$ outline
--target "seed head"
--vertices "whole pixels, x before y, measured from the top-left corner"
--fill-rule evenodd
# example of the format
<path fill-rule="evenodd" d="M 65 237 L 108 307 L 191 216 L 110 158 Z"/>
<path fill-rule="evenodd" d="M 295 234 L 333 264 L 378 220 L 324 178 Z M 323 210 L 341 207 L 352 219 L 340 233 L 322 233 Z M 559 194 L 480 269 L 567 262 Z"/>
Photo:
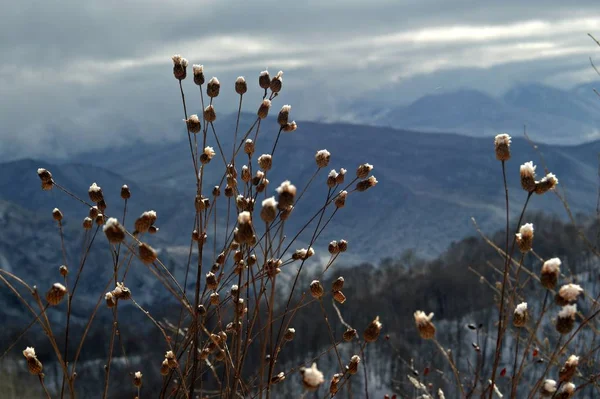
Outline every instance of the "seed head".
<path fill-rule="evenodd" d="M 213 147 L 209 146 L 205 147 L 203 152 L 200 157 L 200 162 L 203 164 L 208 164 L 216 154 L 213 148 Z"/>
<path fill-rule="evenodd" d="M 518 233 L 516 235 L 516 242 L 519 247 L 520 251 L 523 253 L 529 252 L 532 248 L 534 232 L 533 224 L 528 223 L 521 226 Z"/>
<path fill-rule="evenodd" d="M 108 308 L 112 308 L 116 305 L 117 301 L 117 299 L 112 292 L 107 292 L 105 295 L 105 301 Z"/>
<path fill-rule="evenodd" d="M 324 296 L 324 289 L 321 283 L 317 280 L 313 280 L 310 285 L 310 288 L 311 294 L 314 298 L 319 299 Z"/>
<path fill-rule="evenodd" d="M 124 286 L 124 283 L 118 281 L 115 288 L 112 292 L 113 296 L 118 299 L 125 300 L 131 299 L 131 292 L 128 287 Z"/>
<path fill-rule="evenodd" d="M 194 64 L 193 67 L 194 83 L 199 86 L 203 85 L 205 81 L 205 78 L 203 70 L 203 65 Z"/>
<path fill-rule="evenodd" d="M 338 241 L 338 246 L 339 252 L 344 252 L 346 251 L 348 247 L 348 242 L 345 240 L 343 239 Z"/>
<path fill-rule="evenodd" d="M 276 384 L 281 382 L 285 380 L 285 374 L 284 372 L 280 372 L 275 376 L 271 378 L 271 384 Z"/>
<path fill-rule="evenodd" d="M 98 226 L 101 226 L 105 223 L 104 222 L 105 219 L 103 214 L 98 214 L 95 220 L 95 221 Z"/>
<path fill-rule="evenodd" d="M 351 341 L 355 337 L 358 335 L 356 329 L 348 328 L 343 334 L 343 340 L 347 342 Z"/>
<path fill-rule="evenodd" d="M 382 328 L 382 324 L 379 320 L 379 319 L 378 315 L 368 326 L 364 332 L 363 337 L 366 342 L 373 342 L 377 340 L 380 334 Z"/>
<path fill-rule="evenodd" d="M 338 242 L 334 240 L 329 243 L 328 250 L 331 255 L 335 255 L 339 253 L 340 252 L 339 249 Z"/>
<path fill-rule="evenodd" d="M 26 359 L 34 358 L 36 357 L 35 350 L 33 347 L 28 347 L 23 351 L 23 355 L 24 355 Z"/>
<path fill-rule="evenodd" d="M 552 397 L 556 391 L 557 389 L 557 384 L 555 380 L 550 379 L 546 379 L 543 384 L 540 390 L 540 394 L 544 397 Z"/>
<path fill-rule="evenodd" d="M 68 269 L 66 265 L 61 265 L 59 268 L 59 272 L 62 277 L 66 277 L 68 274 Z"/>
<path fill-rule="evenodd" d="M 538 182 L 536 182 L 535 189 L 535 193 L 540 195 L 545 193 L 550 190 L 553 190 L 558 183 L 558 180 L 554 174 L 550 173 L 549 173 Z"/>
<path fill-rule="evenodd" d="M 579 357 L 575 355 L 571 355 L 567 360 L 563 366 L 559 371 L 559 381 L 563 383 L 571 381 L 576 371 L 577 367 L 579 363 Z"/>
<path fill-rule="evenodd" d="M 165 358 L 161 364 L 160 373 L 160 374 L 164 376 L 168 375 L 170 371 L 167 358 L 166 360 Z"/>
<path fill-rule="evenodd" d="M 125 200 L 130 198 L 131 197 L 131 193 L 129 188 L 127 185 L 123 185 L 121 188 L 121 194 L 120 192 L 121 198 Z"/>
<path fill-rule="evenodd" d="M 507 134 L 497 134 L 494 141 L 495 149 L 496 159 L 501 161 L 505 161 L 509 160 L 511 155 L 510 152 L 511 137 Z"/>
<path fill-rule="evenodd" d="M 529 315 L 527 308 L 527 302 L 523 302 L 516 306 L 516 307 L 513 314 L 513 325 L 518 328 L 524 327 L 528 321 Z"/>
<path fill-rule="evenodd" d="M 343 375 L 339 373 L 335 373 L 331 379 L 329 391 L 332 396 L 332 397 L 336 395 L 339 390 L 339 386 L 338 385 Z"/>
<path fill-rule="evenodd" d="M 341 304 L 345 303 L 346 299 L 346 297 L 343 293 L 342 291 L 337 291 L 333 292 L 333 297 L 337 302 Z"/>
<path fill-rule="evenodd" d="M 360 192 L 366 191 L 370 188 L 375 186 L 378 182 L 374 175 L 367 178 L 367 179 L 359 181 L 356 185 L 356 190 Z"/>
<path fill-rule="evenodd" d="M 580 294 L 583 293 L 583 289 L 580 285 L 570 283 L 562 286 L 558 292 L 556 296 L 556 301 L 559 306 L 564 306 L 572 303 L 576 301 Z"/>
<path fill-rule="evenodd" d="M 342 190 L 335 199 L 334 202 L 336 208 L 343 208 L 345 205 L 346 200 L 348 193 L 347 191 L 343 190 Z"/>
<path fill-rule="evenodd" d="M 83 221 L 83 228 L 87 230 L 91 229 L 92 227 L 93 222 L 91 218 L 89 217 L 85 217 Z"/>
<path fill-rule="evenodd" d="M 239 76 L 236 80 L 235 85 L 235 90 L 237 94 L 242 95 L 246 93 L 247 91 L 247 84 L 244 77 L 243 76 Z"/>
<path fill-rule="evenodd" d="M 238 232 L 237 241 L 242 244 L 251 242 L 254 235 L 254 231 L 252 226 L 251 213 L 247 211 L 243 211 L 238 216 Z"/>
<path fill-rule="evenodd" d="M 103 230 L 109 242 L 113 244 L 117 244 L 125 240 L 126 233 L 124 227 L 120 224 L 116 218 L 109 218 L 104 226 L 103 225 Z"/>
<path fill-rule="evenodd" d="M 50 306 L 54 306 L 58 305 L 64 297 L 67 291 L 65 286 L 59 283 L 55 283 L 46 294 L 46 299 Z"/>
<path fill-rule="evenodd" d="M 259 86 L 265 90 L 269 88 L 271 80 L 269 74 L 270 73 L 266 70 L 264 71 L 262 71 L 259 76 Z"/>
<path fill-rule="evenodd" d="M 247 138 L 244 144 L 244 151 L 247 155 L 252 156 L 255 151 L 255 145 L 253 141 L 254 140 L 248 139 Z"/>
<path fill-rule="evenodd" d="M 147 232 L 152 225 L 156 222 L 157 218 L 157 214 L 154 210 L 150 210 L 142 213 L 138 219 L 137 218 L 134 225 L 136 233 L 143 233 Z"/>
<path fill-rule="evenodd" d="M 140 387 L 142 386 L 142 374 L 140 371 L 136 371 L 138 372 L 135 372 L 133 382 L 134 386 L 139 388 Z"/>
<path fill-rule="evenodd" d="M 216 305 L 220 304 L 219 303 L 219 293 L 217 292 L 215 292 L 210 295 L 210 300 L 211 304 Z"/>
<path fill-rule="evenodd" d="M 311 368 L 307 368 L 301 367 L 300 371 L 303 381 L 303 385 L 306 390 L 312 392 L 316 391 L 320 385 L 324 383 L 324 377 L 322 372 L 317 369 L 317 364 L 313 362 Z"/>
<path fill-rule="evenodd" d="M 345 175 L 347 172 L 347 170 L 343 168 L 340 168 L 340 170 L 336 177 L 336 183 L 339 185 L 343 184 L 345 179 Z"/>
<path fill-rule="evenodd" d="M 157 254 L 155 250 L 149 245 L 145 243 L 141 243 L 138 248 L 138 253 L 141 260 L 146 264 L 152 264 L 157 258 Z"/>
<path fill-rule="evenodd" d="M 57 208 L 54 208 L 52 212 L 53 219 L 56 221 L 62 221 L 63 217 L 63 215 L 61 211 Z"/>
<path fill-rule="evenodd" d="M 288 328 L 284 334 L 284 340 L 287 341 L 291 341 L 294 339 L 295 335 L 295 329 L 293 328 Z"/>
<path fill-rule="evenodd" d="M 284 105 L 281 109 L 278 115 L 277 121 L 282 128 L 286 126 L 288 123 L 289 114 L 291 109 L 291 105 Z"/>
<path fill-rule="evenodd" d="M 352 375 L 356 374 L 358 371 L 358 366 L 361 360 L 359 356 L 355 355 L 350 359 L 349 365 L 348 363 L 347 367 L 346 365 L 348 373 Z"/>
<path fill-rule="evenodd" d="M 416 311 L 414 314 L 415 323 L 422 339 L 430 339 L 434 338 L 436 330 L 434 325 L 431 321 L 434 315 L 432 312 L 428 315 L 422 311 Z"/>
<path fill-rule="evenodd" d="M 52 176 L 51 172 L 43 168 L 38 168 L 37 173 L 42 183 L 52 183 Z"/>
<path fill-rule="evenodd" d="M 575 393 L 576 387 L 573 383 L 569 382 L 567 383 L 562 385 L 555 397 L 557 398 L 555 399 L 569 399 L 573 397 Z"/>
<path fill-rule="evenodd" d="M 278 93 L 281 91 L 282 87 L 283 77 L 282 79 L 283 72 L 279 71 L 275 77 L 271 80 L 270 84 L 270 88 L 273 93 Z"/>
<path fill-rule="evenodd" d="M 267 99 L 264 99 L 258 109 L 257 114 L 260 119 L 264 119 L 268 116 L 269 110 L 271 106 L 271 101 Z"/>
<path fill-rule="evenodd" d="M 560 268 L 561 262 L 559 258 L 552 258 L 544 262 L 541 271 L 540 279 L 542 286 L 550 290 L 554 289 L 558 281 L 560 274 Z"/>
<path fill-rule="evenodd" d="M 103 200 L 103 195 L 101 187 L 99 186 L 94 182 L 89 188 L 88 192 L 90 198 L 92 202 L 99 202 Z"/>
<path fill-rule="evenodd" d="M 207 85 L 207 94 L 210 98 L 214 98 L 218 96 L 220 91 L 220 84 L 219 80 L 215 77 L 212 77 L 209 81 Z"/>
<path fill-rule="evenodd" d="M 188 61 L 184 58 L 179 55 L 174 55 L 173 57 L 172 55 L 173 67 L 173 73 L 176 79 L 180 81 L 186 78 L 187 74 L 187 73 L 186 69 L 188 65 Z"/>
<path fill-rule="evenodd" d="M 278 202 L 278 209 L 281 211 L 286 211 L 289 207 L 293 206 L 296 194 L 296 188 L 289 180 L 285 180 L 276 190 L 279 195 Z"/>
<path fill-rule="evenodd" d="M 325 149 L 317 151 L 315 156 L 315 160 L 319 168 L 327 167 L 329 163 L 331 155 L 326 149 Z"/>
<path fill-rule="evenodd" d="M 373 169 L 373 165 L 367 163 L 360 165 L 357 169 L 357 170 L 356 174 L 359 179 L 365 179 Z"/>
<path fill-rule="evenodd" d="M 262 220 L 266 222 L 266 223 L 270 223 L 274 221 L 277 215 L 277 207 L 278 203 L 273 196 L 262 201 L 262 207 L 260 215 Z"/>
<path fill-rule="evenodd" d="M 294 121 L 287 123 L 282 128 L 284 132 L 292 132 L 297 130 L 297 123 Z"/>
<path fill-rule="evenodd" d="M 340 276 L 332 283 L 332 292 L 339 291 L 340 291 L 343 289 L 344 283 L 344 278 Z"/>
<path fill-rule="evenodd" d="M 269 171 L 271 169 L 272 165 L 272 156 L 269 154 L 262 154 L 258 159 L 258 164 L 261 169 L 265 171 Z"/>
<path fill-rule="evenodd" d="M 184 120 L 186 122 L 187 128 L 189 132 L 195 134 L 200 132 L 201 130 L 201 124 L 199 119 L 197 115 L 193 114 L 194 115 L 190 115 L 188 119 Z"/>
<path fill-rule="evenodd" d="M 568 305 L 564 306 L 558 314 L 556 325 L 556 330 L 561 334 L 567 334 L 574 328 L 575 317 L 577 313 L 577 307 L 574 303 L 573 305 Z"/>
<path fill-rule="evenodd" d="M 520 179 L 522 188 L 527 192 L 531 192 L 535 191 L 536 186 L 535 175 L 536 166 L 531 161 L 525 163 L 520 166 Z"/>
<path fill-rule="evenodd" d="M 23 355 L 26 357 L 29 372 L 33 375 L 38 375 L 42 372 L 43 366 L 41 362 L 36 357 L 34 348 L 28 347 L 23 351 Z"/>

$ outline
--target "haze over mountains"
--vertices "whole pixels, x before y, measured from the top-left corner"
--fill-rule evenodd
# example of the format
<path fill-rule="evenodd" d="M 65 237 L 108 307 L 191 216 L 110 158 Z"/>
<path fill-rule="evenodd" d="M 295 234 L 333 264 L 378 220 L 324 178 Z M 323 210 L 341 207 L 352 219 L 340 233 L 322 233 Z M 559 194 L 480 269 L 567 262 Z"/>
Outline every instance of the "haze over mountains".
<path fill-rule="evenodd" d="M 438 132 L 451 132 L 480 137 L 488 137 L 502 131 L 516 132 L 522 131 L 525 124 L 530 136 L 540 142 L 551 144 L 576 144 L 600 138 L 600 97 L 594 92 L 595 84 L 580 85 L 568 90 L 564 90 L 535 83 L 516 85 L 498 98 L 477 90 L 468 89 L 446 92 L 442 88 L 437 92 L 425 96 L 407 105 L 401 106 L 390 105 L 389 99 L 367 98 L 348 105 L 342 118 L 353 122 L 421 131 Z"/>

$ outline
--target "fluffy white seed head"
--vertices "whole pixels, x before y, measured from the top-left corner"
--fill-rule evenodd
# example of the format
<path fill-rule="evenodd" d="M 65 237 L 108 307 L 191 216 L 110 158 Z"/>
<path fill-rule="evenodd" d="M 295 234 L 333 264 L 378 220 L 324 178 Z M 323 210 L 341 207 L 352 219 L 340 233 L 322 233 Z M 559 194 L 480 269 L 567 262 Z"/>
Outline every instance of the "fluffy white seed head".
<path fill-rule="evenodd" d="M 580 294 L 584 291 L 582 287 L 576 284 L 566 284 L 561 287 L 559 291 L 559 296 L 565 300 L 569 302 L 575 301 Z"/>
<path fill-rule="evenodd" d="M 560 271 L 561 262 L 559 258 L 552 258 L 546 261 L 545 261 L 542 267 L 542 273 L 559 273 Z"/>
<path fill-rule="evenodd" d="M 528 306 L 526 302 L 522 302 L 516 306 L 514 313 L 522 316 L 527 312 L 527 308 Z"/>
<path fill-rule="evenodd" d="M 36 357 L 35 350 L 33 347 L 28 347 L 23 351 L 23 355 L 28 359 L 30 358 L 34 358 Z"/>
<path fill-rule="evenodd" d="M 246 224 L 250 222 L 251 220 L 251 216 L 250 212 L 246 211 L 242 212 L 238 215 L 238 223 L 241 224 Z"/>

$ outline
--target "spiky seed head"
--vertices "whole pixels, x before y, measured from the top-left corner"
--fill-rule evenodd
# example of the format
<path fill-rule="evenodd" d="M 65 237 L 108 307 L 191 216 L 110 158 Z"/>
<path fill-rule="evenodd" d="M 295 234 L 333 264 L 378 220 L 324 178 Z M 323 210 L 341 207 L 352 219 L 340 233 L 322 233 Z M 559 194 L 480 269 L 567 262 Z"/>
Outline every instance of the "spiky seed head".
<path fill-rule="evenodd" d="M 89 217 L 84 218 L 84 219 L 82 224 L 84 229 L 88 230 L 92 228 L 93 222 L 91 218 Z"/>
<path fill-rule="evenodd" d="M 269 171 L 271 169 L 272 165 L 272 156 L 269 154 L 262 154 L 258 159 L 258 164 L 261 169 L 265 171 Z"/>
<path fill-rule="evenodd" d="M 520 180 L 522 188 L 527 192 L 531 192 L 535 191 L 536 185 L 535 175 L 536 167 L 531 160 L 530 162 L 526 162 L 520 166 Z"/>
<path fill-rule="evenodd" d="M 324 376 L 322 372 L 317 368 L 317 364 L 313 362 L 310 368 L 303 368 L 305 367 L 300 368 L 300 372 L 302 376 L 303 385 L 306 390 L 310 392 L 316 391 L 324 382 Z"/>
<path fill-rule="evenodd" d="M 556 391 L 557 389 L 557 384 L 555 380 L 550 379 L 546 379 L 543 384 L 540 390 L 540 393 L 542 397 L 552 397 Z"/>
<path fill-rule="evenodd" d="M 368 325 L 363 334 L 363 337 L 366 342 L 373 342 L 377 340 L 380 334 L 382 328 L 382 324 L 379 320 L 378 316 Z"/>
<path fill-rule="evenodd" d="M 279 71 L 276 76 L 271 79 L 270 86 L 269 86 L 272 92 L 274 93 L 278 93 L 280 92 L 282 88 L 283 78 L 282 79 L 283 72 Z"/>
<path fill-rule="evenodd" d="M 244 143 L 244 151 L 247 155 L 252 156 L 255 151 L 255 145 L 252 139 L 246 139 L 246 141 Z"/>
<path fill-rule="evenodd" d="M 554 189 L 558 183 L 558 180 L 554 174 L 550 173 L 549 173 L 544 177 L 540 180 L 541 181 L 536 182 L 535 189 L 535 193 L 540 195 Z"/>
<path fill-rule="evenodd" d="M 285 127 L 288 123 L 289 114 L 291 109 L 291 105 L 284 105 L 279 112 L 278 116 L 277 121 L 281 128 Z"/>
<path fill-rule="evenodd" d="M 436 329 L 434 325 L 431 321 L 434 315 L 433 312 L 427 315 L 424 311 L 417 310 L 414 314 L 415 323 L 422 339 L 433 339 L 435 335 Z"/>
<path fill-rule="evenodd" d="M 355 338 L 354 337 L 358 336 L 356 329 L 350 328 L 348 328 L 343 334 L 343 340 L 346 342 L 348 342 Z"/>
<path fill-rule="evenodd" d="M 271 80 L 269 74 L 270 73 L 266 70 L 264 71 L 262 71 L 259 76 L 259 86 L 265 90 L 269 88 Z"/>
<path fill-rule="evenodd" d="M 67 292 L 66 287 L 59 283 L 54 283 L 46 295 L 46 299 L 50 306 L 54 306 L 58 305 L 62 300 Z"/>
<path fill-rule="evenodd" d="M 88 190 L 89 196 L 92 202 L 96 202 L 97 203 L 103 200 L 103 193 L 101 187 L 99 186 L 94 182 L 89 188 Z"/>
<path fill-rule="evenodd" d="M 138 371 L 134 373 L 134 377 L 133 382 L 134 386 L 139 388 L 140 387 L 142 386 L 142 373 L 139 371 Z"/>
<path fill-rule="evenodd" d="M 562 307 L 561 311 L 559 311 L 558 316 L 556 322 L 556 330 L 561 334 L 568 334 L 574 328 L 575 318 L 577 311 L 577 307 L 574 303 L 573 305 L 567 305 Z"/>
<path fill-rule="evenodd" d="M 271 101 L 267 99 L 264 99 L 260 105 L 257 114 L 260 119 L 265 119 L 268 115 L 271 105 Z"/>
<path fill-rule="evenodd" d="M 319 150 L 315 155 L 315 159 L 316 163 L 319 168 L 323 168 L 328 166 L 331 156 L 330 152 L 325 149 L 321 150 Z"/>
<path fill-rule="evenodd" d="M 519 231 L 516 235 L 516 242 L 521 252 L 524 253 L 531 251 L 533 242 L 534 232 L 533 224 L 527 223 L 520 227 Z"/>
<path fill-rule="evenodd" d="M 204 109 L 203 116 L 205 121 L 209 123 L 215 122 L 216 118 L 217 118 L 215 109 L 213 105 L 209 105 Z"/>
<path fill-rule="evenodd" d="M 370 188 L 375 186 L 378 182 L 375 176 L 369 176 L 367 179 L 359 181 L 356 185 L 356 190 L 360 192 L 366 191 Z"/>
<path fill-rule="evenodd" d="M 571 355 L 559 371 L 559 380 L 561 383 L 570 382 L 575 374 L 577 367 L 579 363 L 579 357 L 575 355 Z"/>
<path fill-rule="evenodd" d="M 180 81 L 186 78 L 187 74 L 187 70 L 188 63 L 187 59 L 184 58 L 177 54 L 173 56 L 172 55 L 173 67 L 173 73 L 175 78 Z"/>
<path fill-rule="evenodd" d="M 59 268 L 59 272 L 62 277 L 66 277 L 68 274 L 68 267 L 65 265 L 61 265 Z"/>
<path fill-rule="evenodd" d="M 510 152 L 511 137 L 507 134 L 503 133 L 504 134 L 499 134 L 495 136 L 495 140 L 494 140 L 496 159 L 501 161 L 505 161 L 509 160 L 511 155 Z"/>
<path fill-rule="evenodd" d="M 365 163 L 358 166 L 357 170 L 356 175 L 359 179 L 363 179 L 367 178 L 369 174 L 373 169 L 373 165 L 372 165 L 368 163 Z"/>
<path fill-rule="evenodd" d="M 349 363 L 346 367 L 349 374 L 353 375 L 357 373 L 358 371 L 358 366 L 361 360 L 359 356 L 355 355 L 350 359 Z"/>
<path fill-rule="evenodd" d="M 556 302 L 559 306 L 564 306 L 575 302 L 581 293 L 583 293 L 583 288 L 579 285 L 570 283 L 562 286 L 557 293 L 555 298 Z"/>
<path fill-rule="evenodd" d="M 203 152 L 200 157 L 200 162 L 203 164 L 207 164 L 212 160 L 216 153 L 215 152 L 213 147 L 208 146 L 204 148 Z"/>
<path fill-rule="evenodd" d="M 193 69 L 194 83 L 199 86 L 203 85 L 205 82 L 205 78 L 203 70 L 203 65 L 193 64 Z"/>
<path fill-rule="evenodd" d="M 186 122 L 187 128 L 190 133 L 196 134 L 200 132 L 201 130 L 201 123 L 196 113 L 188 117 L 188 119 L 183 120 Z"/>
<path fill-rule="evenodd" d="M 48 183 L 52 182 L 52 176 L 51 172 L 46 169 L 42 168 L 38 168 L 37 173 L 42 183 Z"/>
<path fill-rule="evenodd" d="M 294 339 L 295 335 L 296 332 L 294 328 L 288 328 L 284 334 L 284 340 L 287 341 L 291 341 Z"/>
<path fill-rule="evenodd" d="M 207 94 L 210 98 L 214 98 L 218 96 L 220 91 L 220 84 L 219 80 L 215 77 L 212 77 L 207 84 Z"/>
<path fill-rule="evenodd" d="M 61 211 L 57 208 L 54 208 L 52 212 L 52 215 L 54 220 L 59 222 L 62 221 L 63 217 L 63 215 Z"/>
<path fill-rule="evenodd" d="M 103 231 L 105 234 L 109 242 L 113 244 L 118 244 L 125 240 L 126 233 L 124 227 L 120 224 L 116 218 L 109 218 L 103 227 Z"/>
<path fill-rule="evenodd" d="M 294 121 L 291 122 L 287 123 L 282 127 L 282 130 L 285 132 L 293 132 L 297 130 L 297 123 Z"/>
<path fill-rule="evenodd" d="M 561 262 L 559 258 L 552 258 L 544 262 L 541 270 L 540 279 L 542 286 L 550 290 L 554 289 L 557 283 L 560 276 L 560 268 Z"/>
<path fill-rule="evenodd" d="M 524 327 L 528 321 L 529 315 L 528 311 L 527 304 L 526 302 L 521 302 L 523 303 L 518 304 L 515 309 L 513 313 L 513 325 L 518 328 Z"/>
<path fill-rule="evenodd" d="M 157 252 L 149 245 L 145 243 L 141 243 L 138 247 L 138 253 L 141 260 L 146 264 L 152 264 L 157 258 Z"/>
<path fill-rule="evenodd" d="M 348 247 L 348 242 L 345 240 L 343 239 L 338 241 L 338 246 L 339 252 L 346 252 Z"/>
<path fill-rule="evenodd" d="M 336 197 L 334 201 L 336 208 L 343 208 L 345 205 L 346 200 L 348 193 L 346 190 L 342 190 Z"/>

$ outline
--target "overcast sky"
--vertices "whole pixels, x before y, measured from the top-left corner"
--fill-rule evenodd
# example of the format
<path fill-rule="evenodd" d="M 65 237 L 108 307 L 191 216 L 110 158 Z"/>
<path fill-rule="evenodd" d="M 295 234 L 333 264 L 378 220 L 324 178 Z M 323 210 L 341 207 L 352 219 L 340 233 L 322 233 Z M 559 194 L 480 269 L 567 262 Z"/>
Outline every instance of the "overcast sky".
<path fill-rule="evenodd" d="M 600 51 L 586 33 L 600 35 L 600 6 L 597 0 L 571 2 L 555 0 L 452 1 L 436 0 L 366 0 L 250 1 L 106 0 L 14 1 L 0 0 L 0 52 L 1 123 L 0 154 L 16 157 L 47 152 L 60 153 L 140 139 L 168 139 L 180 134 L 173 128 L 182 117 L 177 81 L 172 77 L 170 56 L 178 52 L 192 63 L 203 63 L 208 76 L 218 76 L 224 89 L 216 104 L 218 112 L 234 112 L 233 80 L 243 74 L 254 87 L 259 72 L 266 68 L 273 73 L 284 70 L 283 103 L 291 102 L 295 119 L 310 119 L 339 113 L 350 99 L 378 98 L 388 102 L 404 103 L 436 90 L 472 87 L 496 95 L 519 82 L 535 81 L 563 88 L 597 79 L 589 64 L 589 56 L 600 56 Z M 254 112 L 259 99 L 248 96 L 248 111 Z M 196 92 L 190 78 L 184 83 L 187 92 Z"/>

